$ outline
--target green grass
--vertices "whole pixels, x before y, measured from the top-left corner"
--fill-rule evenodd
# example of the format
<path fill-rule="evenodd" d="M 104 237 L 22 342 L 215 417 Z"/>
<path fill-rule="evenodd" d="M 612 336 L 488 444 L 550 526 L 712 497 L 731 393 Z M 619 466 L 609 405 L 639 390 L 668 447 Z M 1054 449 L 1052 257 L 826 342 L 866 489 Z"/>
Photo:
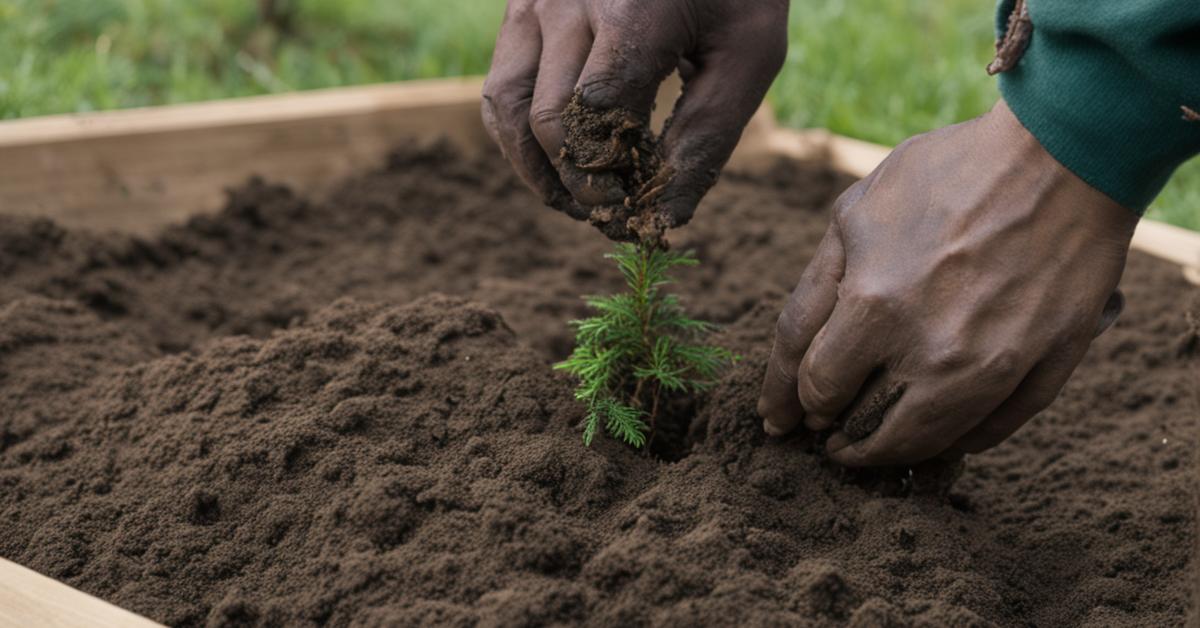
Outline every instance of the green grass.
<path fill-rule="evenodd" d="M 994 3 L 989 0 L 829 0 L 822 2 L 793 2 L 790 25 L 788 62 L 769 95 L 782 122 L 795 127 L 824 127 L 841 134 L 893 146 L 911 135 L 971 118 L 987 111 L 999 96 L 995 80 L 983 71 L 994 51 Z M 1150 209 L 1147 216 L 1200 231 L 1200 158 L 1185 164 Z"/>
<path fill-rule="evenodd" d="M 293 10 L 293 29 L 286 33 L 260 22 L 255 0 L 0 0 L 0 119 L 201 100 L 344 85 L 485 72 L 504 2 L 499 0 L 275 0 Z M 993 1 L 987 0 L 831 0 L 795 3 L 790 21 L 791 45 L 787 64 L 770 97 L 784 123 L 800 127 L 826 127 L 841 134 L 892 145 L 915 133 L 963 120 L 986 111 L 997 98 L 996 82 L 982 71 L 992 51 Z M 1200 159 L 1187 163 L 1149 212 L 1152 217 L 1200 230 Z"/>
<path fill-rule="evenodd" d="M 286 34 L 260 22 L 256 0 L 0 0 L 0 118 L 130 107 L 386 81 L 481 73 L 486 71 L 497 26 L 503 14 L 502 2 L 485 0 L 276 0 L 294 11 L 292 32 Z"/>

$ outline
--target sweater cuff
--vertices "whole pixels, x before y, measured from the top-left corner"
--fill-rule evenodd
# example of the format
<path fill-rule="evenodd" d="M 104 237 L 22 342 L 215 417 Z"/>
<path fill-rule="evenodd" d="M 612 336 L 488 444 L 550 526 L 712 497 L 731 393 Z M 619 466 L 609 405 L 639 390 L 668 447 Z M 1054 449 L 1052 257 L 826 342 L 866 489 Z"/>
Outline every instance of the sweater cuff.
<path fill-rule="evenodd" d="M 1152 81 L 1116 48 L 1083 33 L 1044 27 L 1039 21 L 1036 2 L 1031 2 L 1032 37 L 1018 64 L 1000 75 L 1000 92 L 1015 115 L 1055 159 L 1093 187 L 1141 215 L 1180 165 L 1195 153 L 1200 143 L 1200 122 L 1188 121 L 1177 97 Z M 1001 2 L 1001 24 L 1008 20 L 1004 7 L 1010 2 Z"/>

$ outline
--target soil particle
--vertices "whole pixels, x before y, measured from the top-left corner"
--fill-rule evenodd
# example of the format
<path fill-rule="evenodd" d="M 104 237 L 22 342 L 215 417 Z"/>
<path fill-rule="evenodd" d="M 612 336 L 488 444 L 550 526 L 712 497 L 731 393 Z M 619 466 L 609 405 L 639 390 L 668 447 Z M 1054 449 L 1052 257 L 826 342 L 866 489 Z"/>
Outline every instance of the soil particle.
<path fill-rule="evenodd" d="M 1189 307 L 1200 295 L 1167 264 L 1133 253 L 1122 288 L 1130 301 L 1122 318 L 1099 340 L 1056 403 L 998 449 L 969 459 L 953 490 L 892 490 L 909 470 L 853 475 L 824 459 L 819 435 L 766 439 L 754 410 L 776 315 L 825 229 L 828 205 L 850 180 L 815 164 L 783 164 L 764 176 L 727 175 L 690 225 L 671 234 L 674 247 L 695 249 L 704 264 L 683 274 L 678 289 L 696 315 L 727 325 L 714 340 L 744 356 L 698 404 L 678 462 L 659 462 L 602 437 L 583 448 L 571 381 L 549 367 L 571 348 L 566 320 L 586 314 L 578 295 L 615 291 L 621 278 L 600 259 L 610 245 L 587 226 L 539 206 L 495 155 L 469 161 L 438 148 L 397 152 L 384 169 L 351 180 L 328 199 L 307 200 L 260 180 L 233 191 L 226 209 L 145 239 L 65 230 L 45 221 L 0 218 L 0 555 L 170 625 L 852 625 L 1178 625 L 1184 621 L 1193 572 L 1197 359 Z"/>
<path fill-rule="evenodd" d="M 596 109 L 581 103 L 581 94 L 578 90 L 562 114 L 565 135 L 562 156 L 565 176 L 583 180 L 587 188 L 619 188 L 612 191 L 601 189 L 601 196 L 623 198 L 622 203 L 602 204 L 591 211 L 589 221 L 611 239 L 639 241 L 654 246 L 663 246 L 666 229 L 672 226 L 668 218 L 656 211 L 656 200 L 672 175 L 659 155 L 658 141 L 650 129 L 648 120 L 624 109 Z"/>

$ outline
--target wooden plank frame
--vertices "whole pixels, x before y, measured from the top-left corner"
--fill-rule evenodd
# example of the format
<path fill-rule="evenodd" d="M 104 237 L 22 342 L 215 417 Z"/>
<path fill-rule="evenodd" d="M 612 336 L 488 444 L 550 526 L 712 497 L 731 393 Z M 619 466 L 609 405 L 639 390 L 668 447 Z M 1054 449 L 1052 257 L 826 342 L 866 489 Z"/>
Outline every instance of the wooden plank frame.
<path fill-rule="evenodd" d="M 346 88 L 214 102 L 0 122 L 0 212 L 50 217 L 67 226 L 148 234 L 191 215 L 220 208 L 226 189 L 255 174 L 291 185 L 303 193 L 320 193 L 353 171 L 378 167 L 391 147 L 402 143 L 447 140 L 469 155 L 491 145 L 479 117 L 481 79 L 476 77 Z M 55 626 L 153 626 L 157 624 L 0 558 L 0 625 Z M 779 128 L 765 106 L 748 125 L 730 166 L 749 170 L 782 156 L 803 159 L 826 159 L 851 174 L 865 177 L 891 149 L 818 130 L 797 131 Z M 1134 238 L 1134 247 L 1183 266 L 1190 279 L 1200 284 L 1200 234 L 1144 219 Z M 665 84 L 656 113 L 656 124 L 661 124 L 679 92 L 678 80 Z"/>
<path fill-rule="evenodd" d="M 71 628 L 154 628 L 162 625 L 81 592 L 53 579 L 6 560 L 0 557 L 0 626 L 7 627 Z"/>

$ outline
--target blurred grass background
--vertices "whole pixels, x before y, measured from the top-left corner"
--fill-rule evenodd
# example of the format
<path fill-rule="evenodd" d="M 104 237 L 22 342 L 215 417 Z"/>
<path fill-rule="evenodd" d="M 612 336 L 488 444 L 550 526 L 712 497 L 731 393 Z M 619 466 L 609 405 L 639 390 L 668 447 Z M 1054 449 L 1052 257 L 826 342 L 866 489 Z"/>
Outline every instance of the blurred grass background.
<path fill-rule="evenodd" d="M 503 0 L 0 0 L 0 119 L 183 102 L 364 83 L 485 73 L 504 5 Z M 982 71 L 992 53 L 994 3 L 990 0 L 829 0 L 795 3 L 790 20 L 789 61 L 769 96 L 784 124 L 800 127 L 825 127 L 844 135 L 893 145 L 911 135 L 986 112 L 998 95 L 994 81 Z M 1182 169 L 1151 210 L 1150 216 L 1200 231 L 1200 160 L 1193 160 Z"/>

